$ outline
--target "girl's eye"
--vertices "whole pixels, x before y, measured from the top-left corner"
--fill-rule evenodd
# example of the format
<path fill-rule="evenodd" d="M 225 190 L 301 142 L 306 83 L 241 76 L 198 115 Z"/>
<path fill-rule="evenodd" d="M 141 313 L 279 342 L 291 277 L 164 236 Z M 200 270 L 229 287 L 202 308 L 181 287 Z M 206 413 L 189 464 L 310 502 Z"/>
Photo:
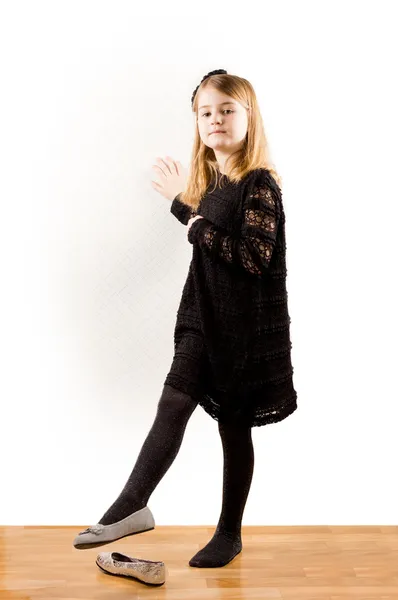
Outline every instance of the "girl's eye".
<path fill-rule="evenodd" d="M 231 109 L 224 109 L 224 111 L 222 112 L 228 111 L 232 113 L 233 112 L 235 112 Z M 211 113 L 206 112 L 208 113 L 205 113 L 201 116 L 205 116 Z"/>

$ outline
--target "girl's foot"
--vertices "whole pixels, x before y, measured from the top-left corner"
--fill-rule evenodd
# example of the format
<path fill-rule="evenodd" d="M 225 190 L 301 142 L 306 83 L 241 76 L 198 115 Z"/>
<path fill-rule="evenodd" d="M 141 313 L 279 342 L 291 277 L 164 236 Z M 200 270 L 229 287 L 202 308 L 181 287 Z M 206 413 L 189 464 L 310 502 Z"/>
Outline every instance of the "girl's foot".
<path fill-rule="evenodd" d="M 242 551 L 242 543 L 240 534 L 233 534 L 226 532 L 216 530 L 216 531 L 209 543 L 194 556 L 189 562 L 190 566 L 203 568 L 210 567 L 221 567 L 227 564 L 238 554 Z"/>

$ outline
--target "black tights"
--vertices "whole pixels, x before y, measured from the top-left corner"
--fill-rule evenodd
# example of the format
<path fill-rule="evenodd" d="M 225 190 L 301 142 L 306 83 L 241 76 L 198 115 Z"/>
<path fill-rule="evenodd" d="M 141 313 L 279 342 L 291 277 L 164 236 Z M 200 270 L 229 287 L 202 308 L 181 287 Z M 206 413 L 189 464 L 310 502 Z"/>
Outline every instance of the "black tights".
<path fill-rule="evenodd" d="M 105 525 L 116 522 L 147 505 L 150 496 L 173 462 L 179 451 L 188 421 L 198 404 L 192 397 L 166 384 L 158 404 L 156 417 L 144 443 L 130 476 L 118 498 L 98 522 Z M 219 423 L 218 427 L 222 443 L 224 459 L 223 478 L 223 502 L 217 530 L 240 536 L 241 522 L 252 479 L 254 464 L 254 454 L 251 433 L 251 426 L 232 425 Z"/>

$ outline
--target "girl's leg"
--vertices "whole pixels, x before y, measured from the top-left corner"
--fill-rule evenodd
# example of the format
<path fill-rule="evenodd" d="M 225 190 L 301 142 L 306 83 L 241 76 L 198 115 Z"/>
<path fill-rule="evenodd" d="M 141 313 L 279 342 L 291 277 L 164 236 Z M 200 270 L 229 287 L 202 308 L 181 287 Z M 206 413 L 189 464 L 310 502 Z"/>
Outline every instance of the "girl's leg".
<path fill-rule="evenodd" d="M 197 405 L 196 401 L 190 396 L 176 389 L 169 385 L 165 384 L 158 404 L 156 417 L 143 445 L 132 472 L 120 495 L 103 516 L 99 523 L 105 525 L 112 524 L 145 507 L 152 493 L 171 465 L 178 453 L 188 421 Z"/>
<path fill-rule="evenodd" d="M 254 466 L 254 452 L 252 438 L 251 425 L 223 424 L 219 422 L 218 427 L 222 442 L 224 459 L 223 478 L 223 495 L 222 510 L 216 530 L 211 541 L 190 560 L 189 565 L 197 567 L 220 567 L 225 565 L 229 562 L 242 550 L 241 531 L 241 525 L 244 509 L 250 488 Z"/>

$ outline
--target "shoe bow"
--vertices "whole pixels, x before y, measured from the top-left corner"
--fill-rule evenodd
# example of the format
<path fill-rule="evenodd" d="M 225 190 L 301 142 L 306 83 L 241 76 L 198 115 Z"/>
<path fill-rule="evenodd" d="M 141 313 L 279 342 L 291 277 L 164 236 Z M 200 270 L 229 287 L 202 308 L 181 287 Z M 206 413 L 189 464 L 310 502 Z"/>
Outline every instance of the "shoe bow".
<path fill-rule="evenodd" d="M 104 529 L 104 526 L 101 524 L 97 524 L 92 526 L 91 526 L 86 529 L 78 534 L 92 533 L 96 535 L 98 535 L 102 533 Z"/>

